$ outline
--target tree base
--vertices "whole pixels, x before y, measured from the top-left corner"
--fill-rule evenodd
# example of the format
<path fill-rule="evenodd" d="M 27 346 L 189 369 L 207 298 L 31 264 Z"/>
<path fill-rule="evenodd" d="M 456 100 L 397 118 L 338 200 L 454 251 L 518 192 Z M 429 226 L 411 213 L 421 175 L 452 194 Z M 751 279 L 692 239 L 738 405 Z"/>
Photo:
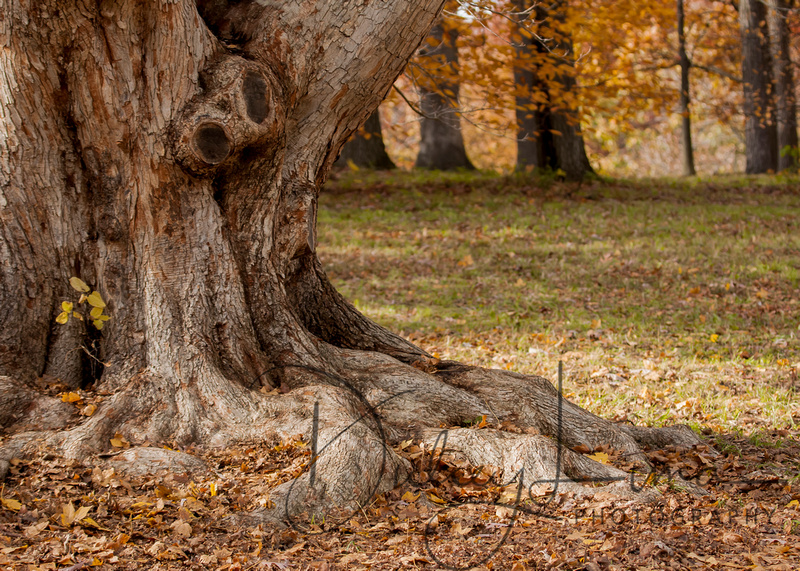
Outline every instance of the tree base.
<path fill-rule="evenodd" d="M 482 469 L 498 487 L 518 482 L 522 499 L 545 490 L 552 494 L 568 491 L 582 497 L 600 492 L 646 500 L 654 493 L 641 485 L 651 469 L 642 447 L 693 446 L 701 441 L 688 427 L 655 429 L 613 424 L 570 403 L 544 378 L 439 361 L 412 367 L 380 353 L 326 347 L 332 368 L 324 371 L 310 367 L 287 367 L 284 376 L 292 386 L 287 393 L 266 387 L 256 390 L 209 373 L 192 387 L 170 393 L 168 382 L 147 374 L 101 403 L 92 417 L 81 417 L 78 408 L 49 397 L 29 398 L 27 414 L 19 419 L 0 451 L 5 461 L 43 446 L 67 457 L 82 458 L 110 448 L 111 439 L 123 437 L 135 445 L 165 443 L 217 448 L 244 441 L 284 441 L 300 435 L 311 447 L 311 457 L 302 474 L 271 491 L 272 505 L 250 515 L 258 521 L 291 522 L 299 513 L 323 514 L 334 506 L 355 508 L 425 472 L 427 478 L 441 463 Z M 169 455 L 144 463 L 141 451 L 116 460 L 114 465 L 125 471 L 125 464 L 135 465 L 138 473 L 148 466 L 155 472 L 172 464 Z M 585 454 L 599 449 L 614 451 L 626 470 L 599 461 Z M 30 416 L 46 411 L 44 430 L 30 431 Z M 11 402 L 13 383 L 0 384 L 0 402 Z M 181 470 L 190 471 L 204 467 L 182 458 Z M 423 455 L 429 463 L 424 471 L 415 460 Z M 55 429 L 56 422 L 74 426 Z M 415 454 L 407 453 L 411 440 Z"/>

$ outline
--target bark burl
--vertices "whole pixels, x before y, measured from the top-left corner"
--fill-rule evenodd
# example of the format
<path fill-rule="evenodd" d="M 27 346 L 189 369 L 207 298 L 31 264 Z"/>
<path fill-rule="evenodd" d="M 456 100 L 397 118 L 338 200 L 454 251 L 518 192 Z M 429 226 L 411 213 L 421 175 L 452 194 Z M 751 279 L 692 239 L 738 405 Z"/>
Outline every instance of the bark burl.
<path fill-rule="evenodd" d="M 529 480 L 554 477 L 556 452 L 555 433 L 567 447 L 610 445 L 644 462 L 640 443 L 695 442 L 691 432 L 616 426 L 565 402 L 557 427 L 558 394 L 546 379 L 437 362 L 417 347 L 366 319 L 331 287 L 314 252 L 318 192 L 342 146 L 377 106 L 440 12 L 442 0 L 142 1 L 3 0 L 0 4 L 0 136 L 0 254 L 0 424 L 3 428 L 0 471 L 10 457 L 44 447 L 75 458 L 107 450 L 117 431 L 131 441 L 222 446 L 238 441 L 310 435 L 315 421 L 320 445 L 312 482 L 308 472 L 275 493 L 277 510 L 299 511 L 364 501 L 402 479 L 410 466 L 385 445 L 413 435 L 432 444 L 442 426 L 462 425 L 480 415 L 530 431 L 524 432 L 454 430 L 446 445 L 473 463 L 500 466 L 509 480 L 523 466 Z M 74 299 L 69 277 L 78 276 L 101 292 L 111 319 L 100 333 L 73 318 L 64 326 L 54 323 L 62 300 Z M 91 387 L 105 398 L 91 417 L 80 416 L 74 407 L 46 394 L 46 383 L 55 379 L 73 386 Z M 608 477 L 620 472 L 565 449 L 561 466 L 563 478 Z"/>

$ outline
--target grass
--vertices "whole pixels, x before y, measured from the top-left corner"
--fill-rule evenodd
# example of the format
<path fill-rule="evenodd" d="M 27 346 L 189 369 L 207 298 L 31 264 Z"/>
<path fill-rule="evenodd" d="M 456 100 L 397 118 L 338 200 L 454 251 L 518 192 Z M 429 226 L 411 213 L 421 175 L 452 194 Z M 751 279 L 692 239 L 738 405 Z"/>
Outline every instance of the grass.
<path fill-rule="evenodd" d="M 800 190 L 798 177 L 746 177 L 597 181 L 578 186 L 559 182 L 550 177 L 502 176 L 485 173 L 375 173 L 359 171 L 342 174 L 328 184 L 320 200 L 319 223 L 320 256 L 335 285 L 368 316 L 442 358 L 554 377 L 559 358 L 565 361 L 567 395 L 581 405 L 603 416 L 655 425 L 686 422 L 697 429 L 728 430 L 745 427 L 761 430 L 796 429 L 800 416 L 796 393 L 800 371 Z"/>

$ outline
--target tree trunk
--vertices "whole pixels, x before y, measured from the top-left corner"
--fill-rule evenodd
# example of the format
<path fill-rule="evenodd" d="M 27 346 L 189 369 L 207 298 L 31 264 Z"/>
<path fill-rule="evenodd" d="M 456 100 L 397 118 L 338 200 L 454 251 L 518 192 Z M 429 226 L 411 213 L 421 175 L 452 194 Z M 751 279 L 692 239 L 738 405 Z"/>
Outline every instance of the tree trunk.
<path fill-rule="evenodd" d="M 522 41 L 517 43 L 516 51 L 515 80 L 517 84 L 518 153 L 517 168 L 524 169 L 531 165 L 540 168 L 562 169 L 569 180 L 579 181 L 593 171 L 588 159 L 577 113 L 571 101 L 577 86 L 572 62 L 573 48 L 569 35 L 563 30 L 564 6 L 559 2 L 552 5 L 549 10 L 525 0 L 515 0 L 515 9 Z M 546 46 L 531 32 L 533 14 L 537 22 L 547 22 L 547 27 L 539 31 L 539 35 L 547 34 L 549 39 L 555 39 L 551 47 Z M 549 83 L 538 78 L 538 68 L 544 65 L 560 70 Z"/>
<path fill-rule="evenodd" d="M 549 106 L 540 102 L 540 96 L 549 92 L 546 84 L 539 76 L 537 69 L 547 57 L 548 52 L 532 31 L 531 26 L 534 19 L 540 21 L 544 20 L 545 14 L 544 10 L 539 4 L 532 8 L 527 5 L 529 0 L 515 0 L 514 9 L 516 14 L 518 35 L 514 38 L 515 56 L 514 74 L 515 88 L 515 109 L 517 125 L 517 149 L 516 170 L 525 171 L 532 169 L 542 169 L 557 170 L 558 164 L 550 117 Z"/>
<path fill-rule="evenodd" d="M 339 157 L 334 166 L 339 167 L 346 167 L 352 163 L 359 168 L 382 170 L 390 170 L 397 167 L 388 155 L 383 140 L 379 112 L 377 108 L 369 117 L 363 127 L 345 144 Z"/>
<path fill-rule="evenodd" d="M 742 45 L 742 60 L 744 95 L 746 164 L 746 173 L 752 174 L 777 170 L 777 133 L 774 112 L 774 96 L 771 75 L 771 59 L 767 29 L 767 12 L 765 4 L 759 0 L 740 0 L 739 11 Z"/>
<path fill-rule="evenodd" d="M 475 443 L 472 434 L 454 430 L 449 449 L 506 468 L 505 482 L 513 478 L 513 466 L 525 467 L 532 480 L 557 476 L 575 484 L 580 477 L 625 477 L 623 473 L 568 450 L 563 455 L 546 435 L 557 435 L 559 445 L 594 448 L 606 442 L 646 466 L 639 443 L 696 442 L 691 432 L 639 429 L 609 423 L 563 401 L 547 380 L 438 362 L 422 350 L 363 317 L 330 285 L 315 254 L 316 201 L 319 191 L 342 145 L 376 108 L 441 9 L 441 0 L 387 0 L 369 3 L 188 1 L 77 3 L 47 0 L 27 5 L 5 0 L 1 10 L 0 153 L 0 252 L 0 425 L 6 430 L 0 445 L 0 477 L 12 456 L 46 449 L 81 458 L 109 449 L 109 439 L 119 432 L 136 445 L 167 443 L 219 447 L 239 441 L 284 439 L 299 434 L 320 443 L 308 471 L 273 492 L 275 507 L 257 517 L 272 520 L 340 505 L 359 505 L 408 476 L 411 467 L 390 446 L 410 436 L 432 444 L 441 426 L 462 425 L 480 415 L 539 432 L 537 436 L 489 430 Z M 99 291 L 110 319 L 101 330 L 72 316 L 62 325 L 62 301 L 79 301 L 69 282 L 74 275 Z M 92 415 L 49 395 L 55 383 L 86 387 L 100 402 Z"/>
<path fill-rule="evenodd" d="M 694 176 L 696 172 L 695 168 L 692 141 L 690 98 L 690 84 L 689 80 L 690 64 L 686 49 L 685 28 L 685 13 L 683 0 L 677 0 L 678 52 L 681 78 L 680 85 L 679 109 L 682 119 L 682 126 L 681 135 L 682 141 L 683 175 L 688 176 Z"/>
<path fill-rule="evenodd" d="M 772 42 L 774 65 L 777 133 L 778 171 L 789 170 L 797 170 L 799 164 L 798 149 L 798 129 L 793 67 L 790 55 L 790 34 L 788 24 L 788 14 L 795 4 L 793 0 L 769 0 L 769 20 Z"/>
<path fill-rule="evenodd" d="M 473 169 L 475 168 L 467 156 L 460 124 L 459 107 L 459 91 L 460 87 L 458 53 L 456 42 L 458 35 L 457 30 L 447 28 L 445 20 L 441 20 L 431 29 L 427 42 L 419 54 L 420 63 L 417 74 L 420 97 L 420 110 L 423 115 L 420 119 L 421 139 L 415 167 L 440 170 Z"/>

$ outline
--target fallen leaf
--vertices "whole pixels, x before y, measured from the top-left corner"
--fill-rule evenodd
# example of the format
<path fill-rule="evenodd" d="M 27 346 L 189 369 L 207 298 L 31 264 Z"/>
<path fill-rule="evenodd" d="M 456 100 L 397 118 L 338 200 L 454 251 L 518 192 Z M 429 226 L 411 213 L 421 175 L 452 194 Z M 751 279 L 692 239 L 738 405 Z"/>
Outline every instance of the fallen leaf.
<path fill-rule="evenodd" d="M 20 502 L 14 499 L 6 498 L 0 498 L 0 501 L 4 507 L 10 510 L 14 511 L 18 511 L 21 509 L 22 505 Z"/>
<path fill-rule="evenodd" d="M 459 261 L 457 265 L 460 267 L 466 267 L 474 265 L 474 261 L 473 257 L 469 254 L 466 255 L 466 256 Z"/>
<path fill-rule="evenodd" d="M 185 521 L 179 519 L 174 522 L 171 526 L 176 534 L 186 537 L 191 536 L 192 532 L 192 528 L 190 524 Z"/>
<path fill-rule="evenodd" d="M 79 393 L 71 392 L 61 393 L 61 398 L 62 402 L 69 403 L 79 402 L 82 398 Z"/>
<path fill-rule="evenodd" d="M 597 452 L 587 457 L 589 458 L 603 464 L 609 464 L 609 455 L 603 452 Z"/>

